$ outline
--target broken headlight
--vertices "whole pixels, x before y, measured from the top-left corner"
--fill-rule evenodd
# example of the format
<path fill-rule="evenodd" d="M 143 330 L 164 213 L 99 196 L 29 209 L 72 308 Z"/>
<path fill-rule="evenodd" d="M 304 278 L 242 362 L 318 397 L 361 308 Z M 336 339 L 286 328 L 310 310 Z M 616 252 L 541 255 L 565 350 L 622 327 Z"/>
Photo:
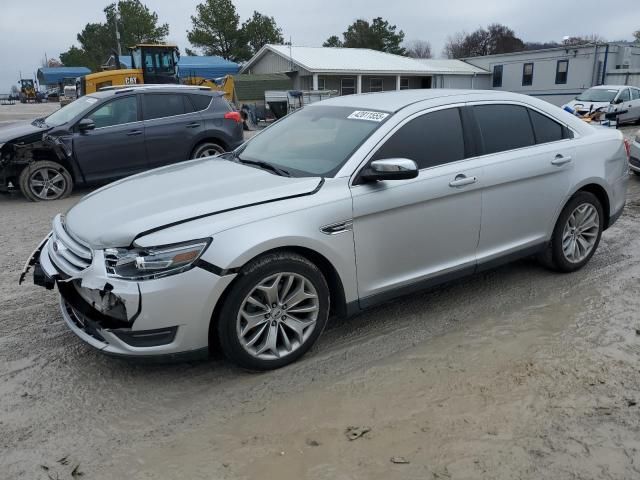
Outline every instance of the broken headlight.
<path fill-rule="evenodd" d="M 190 269 L 200 257 L 210 243 L 209 239 L 158 247 L 123 249 L 105 249 L 105 262 L 108 275 L 120 278 L 134 280 L 143 280 L 159 278 L 183 272 Z"/>

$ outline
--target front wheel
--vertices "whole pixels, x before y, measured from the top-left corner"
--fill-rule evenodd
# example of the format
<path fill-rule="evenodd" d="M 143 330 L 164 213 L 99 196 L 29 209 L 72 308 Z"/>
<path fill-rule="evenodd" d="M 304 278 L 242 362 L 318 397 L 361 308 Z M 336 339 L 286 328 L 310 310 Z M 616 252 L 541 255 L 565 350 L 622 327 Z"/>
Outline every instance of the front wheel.
<path fill-rule="evenodd" d="M 604 214 L 602 205 L 596 196 L 588 192 L 578 192 L 565 206 L 559 217 L 554 230 L 552 239 L 547 251 L 544 255 L 544 263 L 556 270 L 563 272 L 572 272 L 578 270 L 588 263 L 598 247 L 604 226 Z"/>
<path fill-rule="evenodd" d="M 282 367 L 296 360 L 306 353 L 321 334 L 327 322 L 329 310 L 329 291 L 325 278 L 315 265 L 302 256 L 291 253 L 280 253 L 267 255 L 249 264 L 239 275 L 221 309 L 217 325 L 220 344 L 226 356 L 236 364 L 251 370 L 268 370 Z"/>
<path fill-rule="evenodd" d="M 73 188 L 73 181 L 71 175 L 65 167 L 58 163 L 50 161 L 36 161 L 24 168 L 19 177 L 19 185 L 22 192 L 26 198 L 32 201 L 48 201 L 61 199 L 69 195 Z"/>
<path fill-rule="evenodd" d="M 192 154 L 191 159 L 203 158 L 208 157 L 221 155 L 221 154 L 225 153 L 225 149 L 220 145 L 214 142 L 207 142 L 197 146 L 194 150 Z"/>

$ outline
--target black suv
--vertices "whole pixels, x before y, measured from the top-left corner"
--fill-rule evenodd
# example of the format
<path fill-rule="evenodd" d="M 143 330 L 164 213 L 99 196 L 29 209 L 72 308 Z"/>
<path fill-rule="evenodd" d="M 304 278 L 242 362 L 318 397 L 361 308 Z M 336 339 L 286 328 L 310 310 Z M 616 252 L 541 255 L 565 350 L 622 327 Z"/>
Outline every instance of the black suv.
<path fill-rule="evenodd" d="M 234 149 L 243 143 L 243 125 L 240 113 L 233 110 L 222 94 L 203 87 L 148 85 L 102 91 L 82 97 L 45 118 L 12 125 L 0 129 L 0 192 L 18 186 L 27 198 L 34 201 L 55 200 L 67 196 L 75 185 L 102 184 L 146 170 L 190 159 L 215 155 Z"/>

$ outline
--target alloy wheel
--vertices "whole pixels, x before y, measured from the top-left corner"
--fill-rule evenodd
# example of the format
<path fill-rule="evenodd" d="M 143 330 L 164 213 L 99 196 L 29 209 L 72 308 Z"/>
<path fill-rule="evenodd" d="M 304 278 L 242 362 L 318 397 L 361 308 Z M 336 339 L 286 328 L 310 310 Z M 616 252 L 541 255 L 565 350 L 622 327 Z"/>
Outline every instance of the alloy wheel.
<path fill-rule="evenodd" d="M 55 199 L 63 195 L 67 186 L 67 182 L 63 175 L 55 169 L 48 167 L 43 167 L 32 172 L 29 178 L 29 187 L 35 196 L 43 200 L 50 200 Z"/>
<path fill-rule="evenodd" d="M 244 350 L 254 357 L 263 360 L 273 360 L 283 358 L 300 348 L 311 335 L 316 327 L 320 306 L 317 290 L 307 278 L 299 274 L 290 272 L 271 275 L 260 281 L 243 300 L 237 316 L 236 330 L 240 343 Z"/>
<path fill-rule="evenodd" d="M 600 228 L 600 218 L 597 210 L 591 203 L 583 203 L 574 209 L 568 218 L 563 231 L 562 240 L 562 246 L 564 255 L 567 260 L 572 263 L 580 263 L 591 254 L 596 244 Z"/>
<path fill-rule="evenodd" d="M 225 150 L 220 147 L 216 145 L 210 145 L 201 150 L 197 158 L 202 158 L 221 155 L 221 154 L 226 153 L 223 151 Z"/>

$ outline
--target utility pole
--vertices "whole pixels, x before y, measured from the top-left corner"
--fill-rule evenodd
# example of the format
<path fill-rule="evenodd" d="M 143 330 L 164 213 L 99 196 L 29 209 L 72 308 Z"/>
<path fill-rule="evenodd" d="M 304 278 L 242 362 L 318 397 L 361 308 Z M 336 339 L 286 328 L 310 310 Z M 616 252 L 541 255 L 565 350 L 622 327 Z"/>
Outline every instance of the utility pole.
<path fill-rule="evenodd" d="M 119 5 L 118 4 L 115 14 L 115 31 L 117 47 L 118 56 L 122 55 L 120 39 L 120 34 L 118 26 L 120 19 Z M 115 69 L 120 68 L 118 64 Z"/>

